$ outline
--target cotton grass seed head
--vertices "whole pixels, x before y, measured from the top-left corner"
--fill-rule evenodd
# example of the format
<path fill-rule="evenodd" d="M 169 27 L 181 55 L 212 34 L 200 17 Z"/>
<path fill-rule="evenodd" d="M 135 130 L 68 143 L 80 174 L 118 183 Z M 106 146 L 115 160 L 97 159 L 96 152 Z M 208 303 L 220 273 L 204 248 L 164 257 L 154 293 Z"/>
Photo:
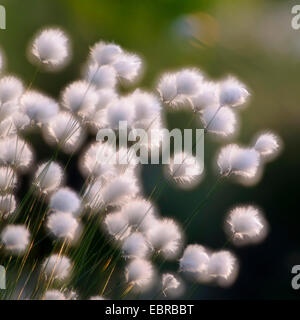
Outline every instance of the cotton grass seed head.
<path fill-rule="evenodd" d="M 104 65 L 108 65 L 112 64 L 117 61 L 120 56 L 123 52 L 123 51 L 120 46 L 116 45 L 112 43 L 106 43 L 101 41 L 97 43 L 91 48 L 91 52 L 90 52 L 92 60 L 100 66 Z"/>
<path fill-rule="evenodd" d="M 63 180 L 63 171 L 60 165 L 55 162 L 50 161 L 52 162 L 47 162 L 40 165 L 37 170 L 34 180 L 34 184 L 38 187 L 41 192 L 47 194 L 52 192 L 58 188 L 61 184 Z"/>
<path fill-rule="evenodd" d="M 3 138 L 10 136 L 16 135 L 17 133 L 17 128 L 15 127 L 13 119 L 10 117 L 0 122 L 0 139 Z"/>
<path fill-rule="evenodd" d="M 76 219 L 72 214 L 73 213 L 61 212 L 56 212 L 49 215 L 46 222 L 46 225 L 48 229 L 53 235 L 55 237 L 59 239 L 72 240 L 74 239 L 78 227 L 78 223 Z"/>
<path fill-rule="evenodd" d="M 276 134 L 270 132 L 266 132 L 259 135 L 256 140 L 254 144 L 254 149 L 259 152 L 262 157 L 265 157 L 276 156 L 280 148 L 280 141 L 279 137 L 275 135 Z"/>
<path fill-rule="evenodd" d="M 102 190 L 102 197 L 104 205 L 120 205 L 125 203 L 129 199 L 134 197 L 138 195 L 139 189 L 137 182 L 136 176 L 125 173 L 114 178 L 108 181 L 105 185 Z"/>
<path fill-rule="evenodd" d="M 226 137 L 231 135 L 235 132 L 237 124 L 237 120 L 235 114 L 230 108 L 226 107 L 219 108 L 219 107 L 215 105 L 205 108 L 201 116 L 201 118 L 205 128 L 210 132 L 221 136 Z"/>
<path fill-rule="evenodd" d="M 177 295 L 175 294 L 180 292 L 178 292 L 181 284 L 179 280 L 173 274 L 169 273 L 164 273 L 162 276 L 162 291 L 165 296 L 169 295 L 169 292 L 171 296 Z"/>
<path fill-rule="evenodd" d="M 30 125 L 30 119 L 27 115 L 20 111 L 17 111 L 12 114 L 11 118 L 17 131 L 21 131 L 29 127 Z"/>
<path fill-rule="evenodd" d="M 85 134 L 81 125 L 79 121 L 69 112 L 61 112 L 45 126 L 43 126 L 43 135 L 46 141 L 51 145 L 59 144 L 62 150 L 67 153 L 71 153 L 77 150 L 81 145 L 84 139 Z"/>
<path fill-rule="evenodd" d="M 137 89 L 134 92 L 130 97 L 132 100 L 134 106 L 135 114 L 135 122 L 152 121 L 154 121 L 156 117 L 158 117 L 160 113 L 161 107 L 161 106 L 157 97 L 152 94 Z"/>
<path fill-rule="evenodd" d="M 122 212 L 124 216 L 125 216 L 127 220 L 129 225 L 137 228 L 141 230 L 146 230 L 150 228 L 152 224 L 153 219 L 152 218 L 155 213 L 155 210 L 152 203 L 146 200 L 142 199 L 135 199 L 128 201 L 122 208 Z"/>
<path fill-rule="evenodd" d="M 63 255 L 56 254 L 52 254 L 51 256 L 45 259 L 42 266 L 42 270 L 44 274 L 48 279 L 52 279 L 63 280 L 67 278 L 70 274 L 71 268 L 72 268 L 72 264 L 69 258 Z"/>
<path fill-rule="evenodd" d="M 49 205 L 52 210 L 59 211 L 68 213 L 72 213 L 75 216 L 79 215 L 80 211 L 81 201 L 77 193 L 72 190 L 68 188 L 60 188 L 51 196 Z"/>
<path fill-rule="evenodd" d="M 17 176 L 13 169 L 9 167 L 0 167 L 0 191 L 3 192 L 7 192 L 13 190 L 17 183 Z"/>
<path fill-rule="evenodd" d="M 192 105 L 194 111 L 197 112 L 205 110 L 207 107 L 219 105 L 219 84 L 214 82 L 203 81 L 201 85 L 199 90 L 196 95 L 195 95 L 190 98 Z"/>
<path fill-rule="evenodd" d="M 88 208 L 94 212 L 98 212 L 99 208 L 100 210 L 102 206 L 103 205 L 101 196 L 102 182 L 99 180 L 95 180 L 88 184 L 85 191 L 83 195 L 83 201 L 86 208 Z"/>
<path fill-rule="evenodd" d="M 30 234 L 28 230 L 25 225 L 8 225 L 2 230 L 1 235 L 1 240 L 6 250 L 14 254 L 19 254 L 23 253 L 26 249 L 29 243 L 30 238 Z"/>
<path fill-rule="evenodd" d="M 141 72 L 142 68 L 142 61 L 140 57 L 135 54 L 129 53 L 122 53 L 118 58 L 113 64 L 113 66 L 116 72 L 118 77 L 123 80 L 131 82 L 135 81 L 139 76 Z"/>
<path fill-rule="evenodd" d="M 93 296 L 88 299 L 90 300 L 107 300 L 105 297 L 101 296 Z"/>
<path fill-rule="evenodd" d="M 132 102 L 129 98 L 125 97 L 115 101 L 108 106 L 106 115 L 107 117 L 106 121 L 109 127 L 113 129 L 118 129 L 119 127 L 119 123 L 122 121 L 126 121 L 129 128 L 131 126 L 134 120 L 135 115 L 134 106 Z"/>
<path fill-rule="evenodd" d="M 80 160 L 79 164 L 81 172 L 84 176 L 97 179 L 106 180 L 110 177 L 116 176 L 115 167 L 113 163 L 116 156 L 115 148 L 108 143 L 96 142 L 98 143 L 91 144 L 88 148 L 83 154 Z"/>
<path fill-rule="evenodd" d="M 114 89 L 108 88 L 103 89 L 97 90 L 98 100 L 96 106 L 96 112 L 105 109 L 111 103 L 118 98 L 118 95 Z"/>
<path fill-rule="evenodd" d="M 4 69 L 5 64 L 5 60 L 4 55 L 2 50 L 0 48 L 0 73 L 2 73 Z"/>
<path fill-rule="evenodd" d="M 203 165 L 200 164 L 196 157 L 183 152 L 175 154 L 171 159 L 170 164 L 168 168 L 168 177 L 176 182 L 179 186 L 184 187 L 192 187 L 196 185 L 200 181 L 203 170 Z"/>
<path fill-rule="evenodd" d="M 65 88 L 62 94 L 62 102 L 63 106 L 79 116 L 84 119 L 89 117 L 94 113 L 95 109 L 98 99 L 97 91 L 95 86 L 86 81 L 75 81 Z"/>
<path fill-rule="evenodd" d="M 253 178 L 258 171 L 260 163 L 260 159 L 259 154 L 256 150 L 249 148 L 242 148 L 235 144 L 231 144 L 222 148 L 219 154 L 217 161 L 220 171 L 221 175 L 225 175 L 234 174 L 238 176 L 241 176 L 245 178 Z"/>
<path fill-rule="evenodd" d="M 97 89 L 111 89 L 115 87 L 117 82 L 117 75 L 115 69 L 111 66 L 108 65 L 100 66 L 94 63 L 87 65 L 87 67 L 85 73 L 85 78 L 88 83 L 92 83 Z"/>
<path fill-rule="evenodd" d="M 104 222 L 107 232 L 117 240 L 121 240 L 127 237 L 130 233 L 130 228 L 128 225 L 126 217 L 125 218 L 121 212 L 114 212 L 116 213 L 111 213 L 106 215 Z"/>
<path fill-rule="evenodd" d="M 199 90 L 203 80 L 203 76 L 202 75 L 198 70 L 194 69 L 183 69 L 176 74 L 177 94 L 182 95 L 187 97 L 194 96 Z"/>
<path fill-rule="evenodd" d="M 229 77 L 220 84 L 220 94 L 219 99 L 221 107 L 222 106 L 236 107 L 241 105 L 245 103 L 249 95 L 250 95 L 245 86 L 245 85 L 240 82 L 236 79 L 232 77 Z"/>
<path fill-rule="evenodd" d="M 24 89 L 23 85 L 21 81 L 21 80 L 16 77 L 12 76 L 6 76 L 0 79 L 0 104 L 3 109 L 3 105 L 9 102 L 13 102 L 17 104 L 19 99 L 23 93 Z"/>
<path fill-rule="evenodd" d="M 11 166 L 17 170 L 24 171 L 28 169 L 33 160 L 33 154 L 28 144 L 18 136 L 13 136 L 11 137 L 7 137 L 1 140 L 0 141 L 0 163 L 3 165 L 7 165 Z"/>
<path fill-rule="evenodd" d="M 59 108 L 58 104 L 53 99 L 46 96 L 36 91 L 28 91 L 21 97 L 21 107 L 24 112 L 29 118 L 30 120 L 34 122 L 43 124 L 48 123 L 52 119 L 58 114 Z"/>
<path fill-rule="evenodd" d="M 16 203 L 15 196 L 11 194 L 6 194 L 8 195 L 0 196 L 0 218 L 5 219 L 12 215 L 16 208 Z"/>
<path fill-rule="evenodd" d="M 67 300 L 64 294 L 58 290 L 53 289 L 51 290 L 47 290 L 44 295 L 43 298 L 43 300 Z"/>
<path fill-rule="evenodd" d="M 154 272 L 152 264 L 148 261 L 143 259 L 137 258 L 136 258 L 129 263 L 125 269 L 125 275 L 126 281 L 130 284 L 134 285 L 137 289 L 147 289 L 151 283 L 153 279 L 154 275 Z"/>
<path fill-rule="evenodd" d="M 251 206 L 239 206 L 230 211 L 226 219 L 226 223 L 229 227 L 229 233 L 233 242 L 238 245 L 240 244 L 257 243 L 261 241 L 265 238 L 267 231 L 267 227 L 266 222 L 259 209 L 255 207 Z"/>
<path fill-rule="evenodd" d="M 207 271 L 209 260 L 209 255 L 206 249 L 202 246 L 195 244 L 193 245 L 188 245 L 185 249 L 182 257 L 180 260 L 180 271 L 186 272 L 197 273 L 204 273 Z"/>
<path fill-rule="evenodd" d="M 160 94 L 161 100 L 166 103 L 172 103 L 177 96 L 177 86 L 176 75 L 173 73 L 167 73 L 162 76 L 158 84 L 158 85 L 157 89 Z"/>
<path fill-rule="evenodd" d="M 149 250 L 149 247 L 145 238 L 142 233 L 136 232 L 134 232 L 125 239 L 122 245 L 122 249 L 124 257 L 135 258 L 144 258 L 147 254 Z"/>
<path fill-rule="evenodd" d="M 148 240 L 152 248 L 158 252 L 163 254 L 165 258 L 170 259 L 175 258 L 178 252 L 181 247 L 182 243 L 182 235 L 180 230 L 177 224 L 171 219 L 165 218 L 166 219 L 159 220 L 155 223 L 153 227 L 149 229 L 149 230 L 146 234 Z"/>
<path fill-rule="evenodd" d="M 67 63 L 70 56 L 70 42 L 67 36 L 61 29 L 55 28 L 48 28 L 39 32 L 35 37 L 32 43 L 30 50 L 31 55 L 35 58 L 32 62 L 37 62 L 45 67 L 49 70 L 56 70 L 62 67 Z"/>
<path fill-rule="evenodd" d="M 232 274 L 234 270 L 236 261 L 235 257 L 233 256 L 231 252 L 227 251 L 223 250 L 225 251 L 220 251 L 213 253 L 210 257 L 208 265 L 208 272 L 210 276 L 214 278 L 219 277 L 223 278 L 226 280 L 228 280 Z"/>

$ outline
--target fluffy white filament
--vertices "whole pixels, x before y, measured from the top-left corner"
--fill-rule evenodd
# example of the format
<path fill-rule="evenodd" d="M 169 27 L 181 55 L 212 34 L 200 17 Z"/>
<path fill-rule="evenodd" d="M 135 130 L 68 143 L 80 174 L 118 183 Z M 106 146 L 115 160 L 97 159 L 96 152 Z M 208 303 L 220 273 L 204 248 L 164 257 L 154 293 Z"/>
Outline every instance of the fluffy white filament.
<path fill-rule="evenodd" d="M 192 245 L 187 246 L 180 261 L 180 271 L 198 273 L 203 273 L 207 271 L 209 260 L 209 255 L 204 247 L 196 244 Z"/>
<path fill-rule="evenodd" d="M 222 106 L 226 106 L 235 107 L 245 103 L 249 95 L 249 93 L 246 88 L 244 84 L 240 83 L 236 78 L 230 77 L 229 78 L 223 81 L 220 85 L 220 94 L 219 99 L 221 107 Z"/>
<path fill-rule="evenodd" d="M 150 285 L 152 280 L 153 280 L 154 272 L 152 264 L 148 261 L 143 259 L 137 258 L 133 260 L 127 265 L 127 266 L 125 270 L 125 277 L 127 282 L 139 288 L 140 289 L 142 289 Z"/>
<path fill-rule="evenodd" d="M 5 192 L 13 189 L 15 186 L 17 182 L 17 178 L 16 174 L 12 168 L 6 167 L 0 167 L 0 191 Z"/>
<path fill-rule="evenodd" d="M 220 251 L 212 254 L 209 260 L 208 267 L 208 272 L 211 277 L 221 277 L 225 279 L 227 279 L 231 276 L 233 271 L 234 271 L 235 265 L 235 259 L 231 252 L 227 251 L 223 250 L 225 251 Z"/>
<path fill-rule="evenodd" d="M 57 290 L 48 290 L 47 292 L 46 290 L 45 296 L 44 294 L 43 300 L 67 300 L 64 294 L 61 292 Z"/>
<path fill-rule="evenodd" d="M 191 99 L 192 106 L 194 111 L 202 111 L 206 109 L 207 107 L 219 105 L 219 84 L 214 82 L 208 82 L 204 81 L 201 85 L 199 90 L 196 95 L 192 96 Z"/>
<path fill-rule="evenodd" d="M 152 203 L 143 199 L 135 199 L 130 201 L 123 206 L 122 211 L 123 216 L 127 219 L 129 225 L 135 227 L 140 230 L 143 231 L 149 230 L 153 225 L 155 219 L 154 216 L 154 209 Z"/>
<path fill-rule="evenodd" d="M 52 254 L 50 257 L 46 258 L 44 262 L 43 261 L 42 269 L 46 277 L 50 279 L 55 279 L 62 280 L 68 277 L 70 273 L 72 266 L 71 262 L 69 258 L 63 255 L 56 254 Z"/>
<path fill-rule="evenodd" d="M 62 239 L 73 240 L 76 234 L 76 233 L 78 227 L 78 223 L 77 221 L 71 213 L 63 212 L 56 212 L 49 215 L 46 223 L 47 227 L 52 234 L 56 237 L 60 239 Z"/>
<path fill-rule="evenodd" d="M 14 113 L 18 108 L 19 99 L 21 96 L 24 90 L 22 82 L 17 78 L 12 76 L 7 76 L 0 79 L 0 121 L 2 121 Z"/>
<path fill-rule="evenodd" d="M 258 170 L 260 163 L 260 159 L 259 154 L 256 150 L 249 148 L 242 148 L 235 144 L 231 144 L 222 148 L 219 154 L 217 162 L 219 167 L 221 175 L 228 175 L 232 173 L 236 175 L 239 175 L 246 178 L 253 178 L 256 174 Z"/>
<path fill-rule="evenodd" d="M 142 66 L 142 62 L 141 58 L 134 54 L 128 53 L 124 53 L 120 55 L 120 56 L 113 64 L 118 76 L 120 78 L 130 82 L 134 81 L 138 76 L 141 70 Z"/>
<path fill-rule="evenodd" d="M 102 296 L 92 296 L 88 299 L 91 300 L 108 300 Z"/>
<path fill-rule="evenodd" d="M 139 190 L 137 183 L 136 177 L 131 173 L 127 173 L 117 176 L 106 183 L 102 190 L 102 197 L 104 205 L 116 205 L 124 203 L 128 199 L 134 196 L 136 196 Z"/>
<path fill-rule="evenodd" d="M 4 66 L 4 58 L 2 50 L 0 50 L 0 73 L 3 72 Z"/>
<path fill-rule="evenodd" d="M 116 85 L 117 80 L 116 76 L 116 72 L 114 68 L 108 65 L 100 66 L 100 68 L 97 64 L 93 63 L 94 64 L 89 64 L 86 71 L 85 78 L 87 82 L 91 83 L 99 89 L 105 89 L 114 88 Z"/>
<path fill-rule="evenodd" d="M 166 74 L 164 75 L 163 75 L 159 82 L 158 87 L 157 89 L 160 94 L 161 98 L 163 102 L 170 103 L 174 101 L 174 100 L 177 96 L 177 89 L 176 78 L 175 74 Z"/>
<path fill-rule="evenodd" d="M 243 206 L 241 207 L 237 207 L 232 210 L 229 214 L 226 221 L 230 228 L 231 234 L 234 241 L 237 237 L 238 240 L 259 240 L 264 232 L 265 230 L 265 226 L 264 219 L 258 209 L 252 206 Z"/>
<path fill-rule="evenodd" d="M 162 293 L 163 291 L 164 295 L 167 295 L 167 291 L 171 290 L 172 291 L 178 289 L 180 285 L 180 281 L 172 274 L 168 273 L 166 273 L 162 275 Z"/>
<path fill-rule="evenodd" d="M 147 253 L 149 248 L 146 241 L 145 237 L 140 233 L 138 232 L 134 232 L 136 233 L 133 233 L 124 240 L 122 247 L 123 253 L 125 257 L 128 257 L 133 258 L 131 257 L 137 258 L 137 257 L 141 258 L 145 257 Z"/>
<path fill-rule="evenodd" d="M 96 43 L 91 49 L 91 57 L 99 66 L 112 64 L 112 63 L 116 62 L 123 52 L 123 51 L 120 46 L 114 44 L 102 42 L 103 41 Z"/>
<path fill-rule="evenodd" d="M 184 69 L 180 71 L 176 74 L 176 76 L 177 94 L 189 97 L 190 96 L 194 96 L 199 90 L 203 80 L 203 77 L 199 71 L 195 69 Z"/>
<path fill-rule="evenodd" d="M 0 163 L 4 165 L 9 165 L 13 167 L 17 170 L 23 170 L 28 169 L 29 165 L 32 163 L 33 157 L 32 151 L 26 142 L 17 136 L 7 137 L 1 140 L 0 141 Z"/>
<path fill-rule="evenodd" d="M 52 99 L 38 92 L 34 91 L 28 91 L 22 96 L 21 101 L 21 106 L 24 112 L 29 118 L 32 121 L 43 124 L 48 122 L 52 119 L 58 114 L 59 108 L 58 104 Z"/>
<path fill-rule="evenodd" d="M 40 191 L 47 194 L 48 193 L 52 192 L 58 188 L 61 184 L 63 179 L 63 171 L 61 167 L 61 166 L 54 162 L 47 162 L 45 163 L 44 163 L 39 166 L 35 175 L 34 184 L 38 187 Z"/>
<path fill-rule="evenodd" d="M 79 214 L 79 211 L 81 203 L 80 199 L 76 193 L 70 189 L 68 188 L 60 188 L 51 196 L 49 205 L 51 209 L 58 211 L 71 213 L 75 215 Z"/>
<path fill-rule="evenodd" d="M 107 232 L 111 235 L 117 240 L 121 240 L 125 238 L 129 235 L 130 231 L 130 229 L 128 226 L 127 219 L 123 216 L 121 212 L 117 212 L 115 213 L 111 213 L 107 215 L 104 221 L 105 227 L 106 225 Z"/>
<path fill-rule="evenodd" d="M 219 107 L 215 105 L 205 108 L 201 116 L 204 126 L 208 131 L 225 137 L 230 135 L 234 133 L 236 126 L 237 122 L 235 114 L 230 108 L 226 107 L 219 108 Z"/>
<path fill-rule="evenodd" d="M 15 211 L 16 207 L 16 201 L 14 195 L 8 194 L 7 195 L 1 196 L 0 197 L 0 218 L 4 218 L 5 219 L 9 216 Z"/>
<path fill-rule="evenodd" d="M 162 101 L 171 105 L 175 105 L 186 100 L 191 102 L 191 98 L 201 91 L 200 90 L 203 81 L 203 77 L 201 73 L 196 69 L 183 69 L 176 73 L 172 73 L 163 75 L 159 82 L 157 90 L 160 94 Z"/>
<path fill-rule="evenodd" d="M 83 118 L 87 118 L 91 116 L 95 110 L 96 105 L 98 100 L 98 97 L 96 89 L 93 85 L 86 81 L 77 81 L 72 83 L 64 90 L 62 98 L 62 102 L 65 108 L 70 110 L 78 115 Z"/>
<path fill-rule="evenodd" d="M 24 252 L 26 249 L 29 243 L 30 238 L 30 234 L 26 226 L 22 225 L 7 225 L 2 231 L 1 236 L 1 240 L 6 250 L 10 251 L 15 254 L 19 254 Z"/>
<path fill-rule="evenodd" d="M 87 187 L 83 196 L 83 200 L 85 204 L 86 207 L 91 209 L 95 211 L 98 211 L 101 207 L 103 203 L 102 202 L 101 193 L 102 185 L 104 185 L 100 182 L 102 181 L 96 180 L 87 185 Z"/>
<path fill-rule="evenodd" d="M 279 147 L 279 139 L 275 134 L 268 132 L 269 133 L 264 133 L 259 136 L 256 141 L 254 145 L 254 149 L 259 152 L 262 156 L 269 156 L 276 153 L 278 151 Z"/>
<path fill-rule="evenodd" d="M 71 113 L 67 112 L 61 112 L 45 126 L 43 128 L 43 135 L 46 141 L 50 144 L 59 144 L 62 149 L 67 153 L 75 152 L 81 144 L 83 140 L 84 134 L 82 127 L 78 121 Z"/>
<path fill-rule="evenodd" d="M 200 164 L 196 157 L 189 155 L 183 152 L 179 153 L 176 153 L 170 162 L 169 169 L 169 174 L 170 178 L 180 185 L 185 186 L 194 186 L 199 180 L 203 171 L 203 167 Z"/>
<path fill-rule="evenodd" d="M 181 246 L 182 238 L 181 232 L 179 228 L 175 222 L 171 219 L 166 218 L 158 221 L 150 228 L 146 234 L 148 240 L 151 246 L 156 250 L 161 253 L 167 258 L 174 258 L 177 254 Z"/>
<path fill-rule="evenodd" d="M 115 101 L 110 104 L 107 109 L 107 117 L 106 121 L 110 128 L 114 129 L 118 129 L 119 127 L 119 122 L 122 121 L 126 121 L 129 128 L 132 124 L 134 120 L 135 115 L 134 106 L 133 102 L 129 99 L 125 97 Z"/>
<path fill-rule="evenodd" d="M 12 118 L 10 117 L 0 122 L 0 138 L 3 138 L 14 135 L 17 133 L 17 129 Z"/>
<path fill-rule="evenodd" d="M 38 59 L 40 63 L 44 64 L 44 65 L 55 69 L 62 66 L 66 63 L 68 58 L 70 54 L 69 45 L 69 39 L 63 31 L 59 29 L 44 29 L 34 38 L 31 50 L 31 54 Z"/>
<path fill-rule="evenodd" d="M 106 179 L 115 175 L 115 167 L 112 163 L 116 153 L 114 149 L 110 144 L 106 143 L 102 143 L 98 142 L 91 145 L 90 146 L 83 155 L 80 162 L 80 167 L 81 171 L 85 176 L 90 177 L 97 178 L 101 178 L 101 180 Z"/>
<path fill-rule="evenodd" d="M 18 130 L 23 130 L 29 126 L 30 124 L 30 119 L 27 115 L 20 111 L 17 111 L 16 113 L 15 111 L 11 117 L 15 127 Z"/>
<path fill-rule="evenodd" d="M 144 92 L 138 89 L 129 97 L 133 100 L 132 101 L 134 108 L 135 122 L 140 123 L 146 122 L 146 124 L 150 125 L 159 115 L 160 114 L 161 106 L 158 99 L 154 95 L 147 92 Z"/>

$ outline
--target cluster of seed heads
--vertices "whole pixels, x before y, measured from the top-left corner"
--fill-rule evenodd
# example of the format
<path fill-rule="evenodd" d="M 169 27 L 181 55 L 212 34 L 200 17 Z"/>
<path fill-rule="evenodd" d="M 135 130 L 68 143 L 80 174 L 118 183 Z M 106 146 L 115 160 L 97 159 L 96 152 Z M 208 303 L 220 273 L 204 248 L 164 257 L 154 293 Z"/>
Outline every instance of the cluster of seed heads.
<path fill-rule="evenodd" d="M 165 127 L 162 114 L 165 108 L 190 108 L 202 124 L 206 134 L 229 138 L 236 132 L 238 122 L 237 117 L 240 108 L 248 100 L 249 94 L 246 86 L 232 76 L 218 82 L 210 81 L 197 69 L 184 69 L 176 72 L 163 74 L 157 85 L 157 94 L 138 89 L 122 97 L 117 89 L 119 84 L 135 83 L 140 77 L 143 67 L 142 59 L 135 54 L 127 52 L 118 45 L 101 41 L 92 46 L 80 79 L 66 86 L 62 91 L 59 101 L 32 88 L 32 83 L 26 88 L 18 77 L 3 74 L 0 80 L 0 189 L 1 251 L 12 256 L 27 257 L 35 241 L 36 227 L 25 223 L 21 225 L 12 223 L 16 214 L 31 214 L 16 202 L 14 192 L 23 173 L 34 167 L 34 150 L 23 137 L 24 132 L 38 127 L 46 143 L 71 156 L 84 144 L 87 131 L 94 134 L 101 128 L 117 129 L 120 121 L 127 121 L 129 128 L 136 129 L 141 128 L 148 131 Z M 46 229 L 55 243 L 60 243 L 58 250 L 36 265 L 41 276 L 49 285 L 42 290 L 39 299 L 75 299 L 79 296 L 67 285 L 73 270 L 74 262 L 64 249 L 69 246 L 76 248 L 85 247 L 81 242 L 88 229 L 82 217 L 98 218 L 99 225 L 108 235 L 109 241 L 121 252 L 126 264 L 123 276 L 128 286 L 127 290 L 146 291 L 159 283 L 163 295 L 177 296 L 183 293 L 184 278 L 189 277 L 196 282 L 212 282 L 222 285 L 229 285 L 235 280 L 238 270 L 238 260 L 232 252 L 226 249 L 215 251 L 198 244 L 185 245 L 183 235 L 187 228 L 181 227 L 174 219 L 161 217 L 152 200 L 144 198 L 140 182 L 138 164 L 123 165 L 102 163 L 97 155 L 101 152 L 117 156 L 121 154 L 105 142 L 96 142 L 85 148 L 78 165 L 85 182 L 80 193 L 64 185 L 66 171 L 63 166 L 55 161 L 55 157 L 39 165 L 32 177 L 32 193 L 47 203 L 47 211 L 41 227 Z M 273 132 L 263 132 L 248 146 L 229 144 L 221 148 L 216 160 L 220 177 L 234 179 L 239 183 L 255 183 L 261 177 L 264 164 L 278 154 L 280 147 L 280 139 Z M 29 48 L 30 61 L 36 64 L 37 70 L 56 71 L 66 65 L 71 56 L 70 40 L 62 30 L 49 28 L 41 31 L 33 40 Z M 239 205 L 231 210 L 226 217 L 225 229 L 234 245 L 262 242 L 267 233 L 267 222 L 258 208 L 248 205 Z M 194 155 L 182 153 L 184 161 L 179 165 L 172 162 L 168 167 L 168 177 L 180 188 L 186 186 L 195 186 L 200 183 L 203 173 L 197 162 L 185 161 Z M 155 268 L 154 261 L 156 256 L 179 262 L 178 273 L 165 273 L 159 276 L 159 268 Z M 147 142 L 141 141 L 144 147 L 150 149 L 159 147 L 162 141 L 158 138 Z M 95 300 L 110 298 L 99 290 L 99 294 L 89 298 Z M 0 67 L 3 72 L 4 58 L 0 54 Z"/>

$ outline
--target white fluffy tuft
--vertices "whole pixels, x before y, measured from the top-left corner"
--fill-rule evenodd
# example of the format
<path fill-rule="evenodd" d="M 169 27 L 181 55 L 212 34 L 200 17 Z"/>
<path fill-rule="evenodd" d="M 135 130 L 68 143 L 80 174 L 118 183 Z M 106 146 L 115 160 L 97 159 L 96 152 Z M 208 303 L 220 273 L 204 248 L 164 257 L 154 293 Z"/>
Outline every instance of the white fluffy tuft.
<path fill-rule="evenodd" d="M 77 216 L 80 212 L 80 207 L 81 203 L 80 199 L 76 193 L 70 189 L 68 188 L 60 188 L 51 196 L 49 205 L 51 209 L 58 211 L 71 213 Z"/>
<path fill-rule="evenodd" d="M 71 213 L 63 212 L 56 212 L 49 215 L 46 223 L 47 227 L 52 234 L 56 237 L 60 239 L 62 239 L 73 240 L 76 234 L 76 233 L 78 227 L 78 223 L 77 221 Z"/>
<path fill-rule="evenodd" d="M 139 288 L 140 289 L 146 289 L 151 283 L 153 279 L 154 273 L 153 267 L 151 263 L 148 261 L 143 259 L 137 258 L 133 260 L 127 265 L 127 266 L 125 270 L 125 277 L 127 282 Z"/>
<path fill-rule="evenodd" d="M 35 175 L 34 184 L 38 187 L 40 191 L 44 193 L 48 193 L 52 192 L 58 188 L 61 184 L 63 179 L 63 171 L 61 167 L 61 166 L 54 162 L 47 162 L 45 163 L 44 163 L 39 166 Z"/>
<path fill-rule="evenodd" d="M 57 68 L 62 66 L 66 63 L 68 58 L 70 54 L 69 43 L 69 39 L 63 31 L 59 29 L 45 29 L 40 32 L 34 39 L 31 50 L 31 53 L 43 64 L 49 67 L 53 68 Z"/>
<path fill-rule="evenodd" d="M 69 276 L 72 266 L 71 262 L 69 258 L 63 255 L 56 254 L 52 254 L 50 257 L 46 258 L 44 262 L 43 261 L 42 269 L 46 277 L 50 279 L 54 279 L 63 280 Z"/>
<path fill-rule="evenodd" d="M 24 252 L 26 249 L 29 243 L 30 237 L 30 233 L 26 227 L 25 225 L 8 225 L 2 230 L 1 237 L 2 242 L 6 250 L 7 250 L 15 254 L 19 254 Z"/>

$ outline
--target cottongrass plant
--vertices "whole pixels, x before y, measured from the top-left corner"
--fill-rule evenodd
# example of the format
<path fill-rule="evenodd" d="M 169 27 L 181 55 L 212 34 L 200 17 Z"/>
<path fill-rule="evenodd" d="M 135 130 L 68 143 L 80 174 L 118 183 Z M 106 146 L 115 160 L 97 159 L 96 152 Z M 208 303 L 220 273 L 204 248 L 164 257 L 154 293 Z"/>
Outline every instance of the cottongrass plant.
<path fill-rule="evenodd" d="M 164 136 L 159 133 L 164 129 L 163 112 L 166 108 L 188 108 L 201 123 L 205 133 L 228 139 L 237 131 L 238 113 L 249 97 L 249 92 L 244 84 L 232 76 L 220 81 L 210 81 L 198 68 L 188 68 L 162 75 L 157 85 L 157 94 L 137 89 L 123 96 L 117 89 L 120 84 L 129 87 L 139 79 L 143 70 L 143 61 L 138 55 L 126 51 L 117 44 L 100 41 L 91 47 L 81 78 L 63 87 L 59 101 L 31 88 L 40 69 L 54 71 L 64 66 L 70 59 L 70 41 L 65 32 L 57 28 L 46 28 L 38 33 L 29 46 L 29 55 L 38 68 L 26 90 L 20 78 L 2 74 L 0 81 L 0 251 L 1 263 L 6 266 L 8 278 L 7 290 L 0 293 L 3 298 L 61 300 L 83 299 L 102 300 L 113 298 L 137 298 L 145 292 L 154 299 L 183 296 L 186 283 L 213 283 L 224 287 L 232 284 L 238 276 L 238 258 L 226 244 L 217 251 L 200 244 L 189 244 L 187 228 L 211 197 L 215 188 L 228 179 L 244 184 L 254 184 L 262 175 L 263 167 L 279 153 L 282 144 L 279 137 L 270 131 L 261 132 L 248 147 L 231 142 L 220 148 L 215 161 L 218 172 L 217 181 L 192 212 L 187 212 L 183 225 L 159 213 L 155 203 L 168 179 L 179 188 L 193 188 L 200 184 L 204 176 L 202 165 L 193 154 L 175 152 L 171 157 L 171 161 L 148 198 L 144 197 L 140 179 L 140 164 L 133 161 L 123 165 L 107 161 L 113 158 L 120 160 L 129 152 L 121 146 L 116 150 L 107 142 L 95 142 L 82 148 L 87 136 L 95 134 L 99 128 L 117 129 L 121 121 L 126 121 L 130 129 L 158 130 L 158 136 L 148 141 L 145 137 L 140 137 L 140 150 L 159 150 Z M 241 204 L 227 213 L 224 229 L 232 245 L 245 245 L 261 242 L 267 235 L 268 225 L 261 210 L 254 206 Z M 32 131 L 40 133 L 46 143 L 56 150 L 48 160 L 35 164 L 34 149 L 27 136 Z M 68 166 L 79 150 L 83 150 L 79 156 L 78 167 L 84 181 L 80 191 L 64 184 L 68 179 Z M 178 273 L 161 271 L 166 260 L 176 262 Z M 24 187 L 23 179 L 24 173 L 31 176 L 30 187 Z M 57 157 L 67 153 L 67 163 L 61 163 Z M 28 188 L 24 196 L 18 199 L 19 189 Z M 39 250 L 40 245 L 49 252 L 46 257 Z M 0 70 L 4 69 L 2 52 L 0 58 Z M 179 165 L 175 160 L 179 156 L 182 160 Z M 19 281 L 25 275 L 25 283 Z"/>

